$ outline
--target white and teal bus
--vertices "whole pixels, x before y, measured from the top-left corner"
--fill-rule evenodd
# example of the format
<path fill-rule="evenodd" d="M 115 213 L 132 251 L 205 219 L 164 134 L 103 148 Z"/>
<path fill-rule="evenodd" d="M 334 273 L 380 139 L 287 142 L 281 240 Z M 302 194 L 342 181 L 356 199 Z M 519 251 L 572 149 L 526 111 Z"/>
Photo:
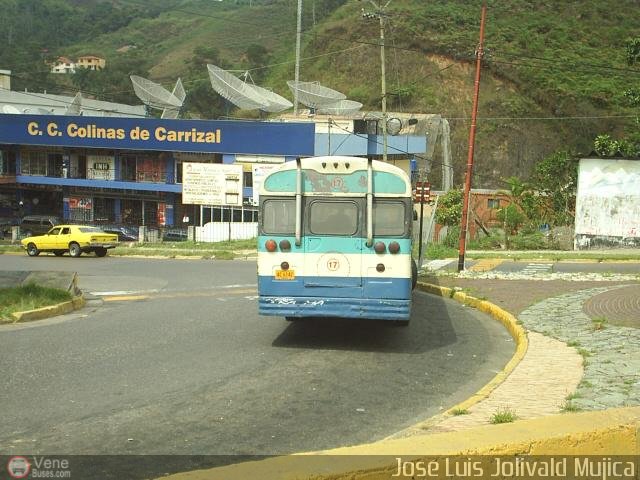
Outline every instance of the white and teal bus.
<path fill-rule="evenodd" d="M 408 324 L 411 310 L 411 294 L 416 281 L 417 270 L 412 258 L 412 191 L 409 177 L 403 170 L 387 163 L 358 157 L 333 156 L 306 158 L 284 164 L 265 178 L 260 190 L 258 245 L 258 286 L 260 314 L 282 316 L 290 320 L 306 317 L 330 317 L 380 319 Z"/>

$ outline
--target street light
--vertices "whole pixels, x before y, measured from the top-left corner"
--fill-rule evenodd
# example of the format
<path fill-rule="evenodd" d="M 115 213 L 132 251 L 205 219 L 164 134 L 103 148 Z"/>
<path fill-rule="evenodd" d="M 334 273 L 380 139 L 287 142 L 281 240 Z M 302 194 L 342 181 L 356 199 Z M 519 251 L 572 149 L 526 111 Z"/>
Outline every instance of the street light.
<path fill-rule="evenodd" d="M 389 0 L 387 2 L 383 7 L 381 2 L 377 4 L 372 0 L 368 1 L 374 6 L 375 10 L 374 12 L 365 12 L 364 7 L 362 10 L 362 17 L 366 19 L 371 19 L 378 18 L 380 25 L 380 45 L 381 49 L 380 53 L 381 61 L 381 82 L 382 104 L 382 123 L 383 145 L 383 160 L 387 162 L 387 122 L 386 99 L 386 84 L 385 61 L 385 52 L 384 48 L 385 44 L 385 39 L 384 24 L 386 15 L 385 10 L 391 1 Z"/>

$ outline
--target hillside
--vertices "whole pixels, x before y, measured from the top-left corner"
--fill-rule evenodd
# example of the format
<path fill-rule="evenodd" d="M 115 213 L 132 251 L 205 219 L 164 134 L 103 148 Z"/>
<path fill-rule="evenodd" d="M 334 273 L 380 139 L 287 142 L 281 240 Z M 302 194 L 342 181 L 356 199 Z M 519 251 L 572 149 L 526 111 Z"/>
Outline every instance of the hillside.
<path fill-rule="evenodd" d="M 475 186 L 498 187 L 499 179 L 515 175 L 525 178 L 539 159 L 561 148 L 589 154 L 595 134 L 606 132 L 618 135 L 629 126 L 637 107 L 632 108 L 625 93 L 632 87 L 640 88 L 640 71 L 626 65 L 626 40 L 640 36 L 640 7 L 635 0 L 587 0 L 580 2 L 489 0 L 478 124 Z M 199 116 L 256 116 L 250 112 L 229 111 L 208 85 L 205 62 L 241 71 L 249 70 L 254 81 L 290 98 L 286 81 L 294 78 L 296 0 L 253 0 L 214 2 L 207 0 L 165 0 L 160 2 L 79 0 L 26 0 L 19 3 L 33 6 L 28 15 L 34 25 L 47 25 L 61 18 L 54 5 L 81 18 L 95 18 L 96 7 L 119 19 L 116 30 L 112 22 L 93 22 L 89 33 L 72 22 L 61 30 L 65 35 L 34 36 L 28 43 L 30 50 L 47 49 L 50 56 L 93 53 L 107 57 L 109 68 L 99 76 L 73 80 L 42 74 L 31 76 L 40 86 L 21 79 L 28 87 L 72 90 L 81 85 L 84 91 L 121 101 L 135 101 L 126 76 L 131 73 L 146 75 L 169 86 L 180 75 L 187 89 L 189 114 Z M 481 1 L 459 0 L 392 0 L 387 8 L 386 42 L 388 106 L 393 111 L 439 113 L 450 120 L 456 180 L 459 184 L 466 159 L 473 84 L 473 56 L 478 38 Z M 370 2 L 346 2 L 342 0 L 304 1 L 301 80 L 315 80 L 338 90 L 372 110 L 380 109 L 379 29 L 377 20 L 363 20 L 360 9 L 372 10 Z M 1 68 L 25 71 L 15 57 L 0 53 Z M 0 0 L 8 8 L 18 8 L 16 1 Z M 33 66 L 39 54 L 24 55 Z M 124 46 L 134 46 L 126 53 L 117 51 Z M 49 18 L 40 11 L 48 5 Z"/>

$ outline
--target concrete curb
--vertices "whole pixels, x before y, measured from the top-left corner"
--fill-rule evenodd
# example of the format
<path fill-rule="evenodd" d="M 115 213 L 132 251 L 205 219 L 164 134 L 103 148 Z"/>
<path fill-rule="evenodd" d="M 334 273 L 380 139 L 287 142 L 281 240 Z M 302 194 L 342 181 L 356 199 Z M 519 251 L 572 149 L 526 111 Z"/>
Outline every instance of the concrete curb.
<path fill-rule="evenodd" d="M 16 312 L 11 315 L 14 319 L 13 324 L 21 322 L 25 322 L 43 319 L 68 313 L 84 307 L 86 303 L 83 293 L 79 295 L 74 297 L 70 301 L 64 302 L 54 305 L 32 310 L 20 312 Z"/>
<path fill-rule="evenodd" d="M 640 454 L 640 407 L 627 407 L 602 411 L 555 415 L 508 424 L 491 425 L 458 432 L 440 433 L 295 455 L 283 456 L 204 470 L 180 473 L 159 478 L 174 480 L 229 480 L 255 478 L 266 480 L 297 480 L 304 479 L 323 480 L 388 480 L 393 477 L 406 479 L 429 478 L 471 478 L 484 479 L 495 478 L 495 456 L 501 456 L 505 462 L 524 460 L 527 456 L 540 455 L 552 456 L 555 462 L 566 460 L 569 472 L 575 470 L 576 460 L 581 463 L 593 461 L 596 468 L 606 468 L 611 456 L 636 456 Z M 468 465 L 474 462 L 474 469 L 455 476 L 451 471 L 447 475 L 442 467 L 431 474 L 416 474 L 415 466 L 426 467 L 436 456 L 461 460 Z M 555 472 L 539 475 L 513 472 L 496 478 L 556 478 Z M 397 475 L 399 462 L 413 464 L 412 473 Z M 570 474 L 558 476 L 569 478 L 600 478 L 600 474 L 574 476 Z M 618 478 L 636 478 L 635 469 L 631 475 L 614 475 Z M 636 469 L 638 465 L 630 466 L 628 457 L 622 467 Z M 552 461 L 535 457 L 539 462 Z M 589 459 L 588 455 L 600 457 Z M 601 478 L 615 478 L 605 475 Z"/>
<path fill-rule="evenodd" d="M 490 393 L 506 379 L 524 357 L 528 348 L 528 341 L 526 332 L 513 315 L 488 301 L 478 299 L 455 289 L 419 282 L 417 286 L 420 290 L 429 293 L 445 298 L 451 298 L 461 303 L 477 309 L 490 315 L 505 326 L 516 343 L 516 349 L 511 359 L 499 373 L 488 383 L 472 396 L 433 418 L 419 424 L 420 425 L 431 424 L 456 410 L 465 410 L 488 397 Z"/>

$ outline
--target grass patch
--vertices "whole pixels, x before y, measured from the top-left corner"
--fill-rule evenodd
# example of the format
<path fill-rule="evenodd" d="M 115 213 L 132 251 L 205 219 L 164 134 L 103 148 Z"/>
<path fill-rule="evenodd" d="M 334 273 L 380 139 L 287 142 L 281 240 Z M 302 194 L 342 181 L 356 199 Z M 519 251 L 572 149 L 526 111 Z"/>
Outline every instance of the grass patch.
<path fill-rule="evenodd" d="M 425 258 L 430 259 L 435 259 L 458 258 L 458 250 L 455 248 L 448 247 L 442 244 L 432 244 L 434 243 L 428 245 L 424 253 Z"/>
<path fill-rule="evenodd" d="M 586 380 L 582 380 L 580 384 L 580 387 L 587 388 L 593 388 L 593 384 L 590 381 Z"/>
<path fill-rule="evenodd" d="M 71 300 L 71 294 L 66 291 L 58 289 L 39 286 L 35 284 L 29 284 L 17 287 L 0 288 L 0 319 L 10 319 L 12 313 L 31 310 Z"/>
<path fill-rule="evenodd" d="M 253 251 L 257 251 L 256 239 L 250 239 L 248 240 L 238 240 L 223 242 L 208 243 L 187 241 L 183 242 L 169 242 L 122 245 L 111 251 L 111 255 L 118 256 L 140 255 L 149 256 L 159 256 L 173 258 L 177 256 L 194 256 L 206 258 L 213 258 L 221 260 L 230 260 L 236 257 L 235 252 L 244 250 Z"/>
<path fill-rule="evenodd" d="M 470 414 L 469 410 L 465 409 L 456 408 L 451 411 L 451 415 L 456 416 L 466 415 Z"/>
<path fill-rule="evenodd" d="M 566 412 L 576 412 L 581 410 L 581 408 L 574 403 L 569 400 L 567 400 L 562 404 L 561 409 L 561 411 Z"/>
<path fill-rule="evenodd" d="M 572 340 L 567 343 L 567 346 L 572 347 L 579 347 L 581 345 L 579 341 Z"/>
<path fill-rule="evenodd" d="M 607 319 L 603 317 L 599 317 L 592 319 L 593 325 L 594 330 L 603 330 L 605 327 L 606 322 L 607 324 Z"/>
<path fill-rule="evenodd" d="M 499 409 L 491 416 L 490 421 L 491 424 L 495 424 L 512 423 L 518 418 L 514 411 L 507 408 Z"/>
<path fill-rule="evenodd" d="M 574 392 L 568 395 L 567 394 L 566 400 L 569 401 L 574 400 L 582 397 L 581 396 L 578 392 Z"/>
<path fill-rule="evenodd" d="M 591 356 L 591 352 L 590 352 L 584 348 L 577 348 L 577 352 L 585 359 Z"/>

